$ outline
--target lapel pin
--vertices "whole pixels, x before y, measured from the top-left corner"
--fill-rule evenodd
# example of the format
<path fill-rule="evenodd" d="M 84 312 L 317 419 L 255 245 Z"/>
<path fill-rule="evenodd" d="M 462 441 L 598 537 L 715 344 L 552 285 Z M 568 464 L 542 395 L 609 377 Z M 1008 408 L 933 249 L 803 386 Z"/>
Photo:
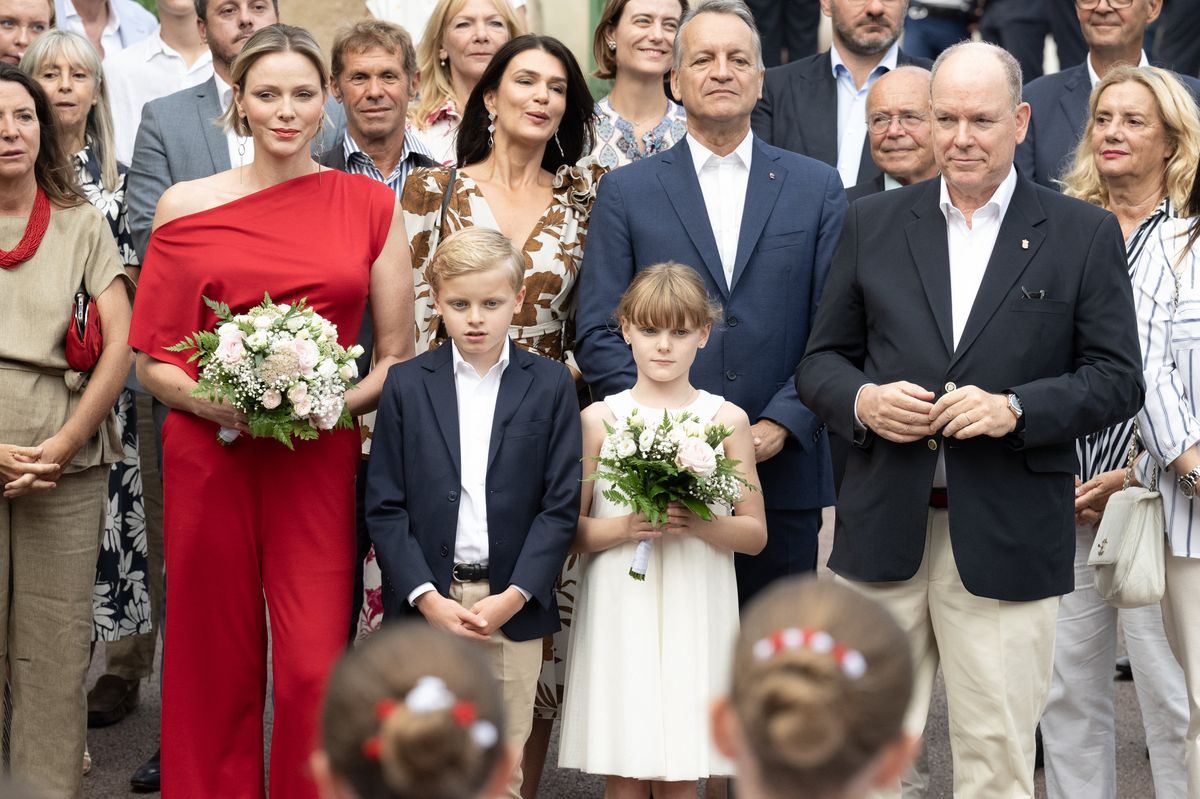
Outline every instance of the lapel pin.
<path fill-rule="evenodd" d="M 1021 239 L 1021 248 L 1024 250 L 1028 250 L 1030 245 L 1029 239 Z"/>
<path fill-rule="evenodd" d="M 774 180 L 776 176 L 774 172 L 769 172 L 769 179 Z"/>

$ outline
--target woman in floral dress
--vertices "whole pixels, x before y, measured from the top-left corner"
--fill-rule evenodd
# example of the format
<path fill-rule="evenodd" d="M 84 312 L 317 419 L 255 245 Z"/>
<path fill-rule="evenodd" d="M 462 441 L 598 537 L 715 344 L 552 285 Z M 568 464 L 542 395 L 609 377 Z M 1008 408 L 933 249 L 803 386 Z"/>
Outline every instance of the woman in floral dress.
<path fill-rule="evenodd" d="M 109 224 L 121 259 L 132 279 L 136 277 L 138 262 L 127 221 L 125 195 L 125 168 L 116 162 L 109 105 L 98 54 L 87 38 L 64 30 L 51 30 L 34 41 L 24 56 L 21 67 L 41 84 L 55 110 L 65 152 L 73 154 L 71 160 L 79 186 L 87 201 L 101 212 Z M 151 623 L 147 576 L 147 546 L 134 395 L 127 387 L 119 396 L 114 409 L 124 451 L 123 459 L 113 465 L 109 478 L 108 496 L 93 598 L 93 641 L 114 641 L 129 635 L 150 632 Z"/>

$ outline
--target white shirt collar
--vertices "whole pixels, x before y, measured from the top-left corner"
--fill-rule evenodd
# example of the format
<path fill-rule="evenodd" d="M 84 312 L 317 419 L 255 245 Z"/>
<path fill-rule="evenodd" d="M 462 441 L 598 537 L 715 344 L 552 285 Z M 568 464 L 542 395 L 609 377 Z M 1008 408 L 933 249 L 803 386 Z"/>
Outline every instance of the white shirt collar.
<path fill-rule="evenodd" d="M 904 184 L 902 184 L 892 176 L 884 172 L 884 190 L 887 191 L 903 187 Z"/>
<path fill-rule="evenodd" d="M 721 158 L 697 141 L 694 136 L 688 135 L 686 139 L 692 156 L 694 169 L 698 175 L 712 157 Z M 753 132 L 748 130 L 746 135 L 743 139 L 726 158 L 736 157 L 747 170 L 750 166 L 753 152 Z"/>
<path fill-rule="evenodd" d="M 218 94 L 218 99 L 223 113 L 227 111 L 232 101 L 232 87 L 224 81 L 222 77 L 214 70 L 213 77 Z"/>
<path fill-rule="evenodd" d="M 1091 87 L 1094 88 L 1103 78 L 1096 73 L 1091 60 L 1090 52 L 1085 59 Z M 1140 55 L 1139 67 L 1145 67 L 1150 65 L 1146 53 L 1143 49 Z"/>
<path fill-rule="evenodd" d="M 1014 165 L 1008 174 L 994 192 L 990 199 L 974 213 L 987 209 L 994 209 L 997 219 L 1003 219 L 1015 191 L 1017 176 Z M 954 206 L 949 196 L 944 177 L 939 178 L 940 193 L 939 206 L 949 222 L 951 213 L 962 215 L 961 211 Z"/>
<path fill-rule="evenodd" d="M 511 340 L 507 340 L 497 363 L 491 367 L 486 375 L 479 375 L 476 369 L 462 357 L 455 342 L 451 339 L 450 343 L 452 350 L 452 363 L 455 374 L 464 373 L 477 379 L 485 378 L 494 372 L 503 373 L 510 361 Z"/>
<path fill-rule="evenodd" d="M 881 71 L 890 71 L 896 69 L 898 62 L 899 42 L 895 42 L 888 50 L 881 61 L 872 69 L 871 74 L 877 74 Z M 832 74 L 837 80 L 840 70 L 849 71 L 835 43 L 830 48 Z"/>
<path fill-rule="evenodd" d="M 108 0 L 108 21 L 101 37 L 115 35 L 120 26 L 120 19 L 116 8 L 112 0 Z M 67 20 L 79 20 L 82 27 L 82 18 L 76 9 L 72 0 L 63 0 L 65 13 L 64 16 Z"/>

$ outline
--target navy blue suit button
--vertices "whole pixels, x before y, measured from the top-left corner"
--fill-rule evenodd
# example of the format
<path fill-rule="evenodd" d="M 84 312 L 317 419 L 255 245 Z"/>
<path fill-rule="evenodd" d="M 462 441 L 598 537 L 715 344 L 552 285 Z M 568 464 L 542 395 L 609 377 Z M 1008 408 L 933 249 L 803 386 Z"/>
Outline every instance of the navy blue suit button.
<path fill-rule="evenodd" d="M 726 322 L 729 327 L 736 327 L 739 323 L 738 317 L 733 316 L 729 316 Z"/>
<path fill-rule="evenodd" d="M 449 547 L 445 545 L 440 548 L 440 553 L 443 557 L 447 557 L 450 552 Z"/>
<path fill-rule="evenodd" d="M 730 381 L 736 380 L 738 375 L 734 370 L 728 370 L 725 374 L 726 379 Z"/>
<path fill-rule="evenodd" d="M 447 495 L 447 500 L 451 502 L 455 502 L 458 498 L 458 491 L 450 490 Z"/>

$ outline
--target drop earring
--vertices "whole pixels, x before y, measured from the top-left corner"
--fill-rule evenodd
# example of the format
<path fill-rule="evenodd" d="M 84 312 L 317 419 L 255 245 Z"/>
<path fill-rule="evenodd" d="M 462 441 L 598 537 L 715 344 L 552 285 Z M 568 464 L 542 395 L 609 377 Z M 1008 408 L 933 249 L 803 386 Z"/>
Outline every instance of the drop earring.
<path fill-rule="evenodd" d="M 565 153 L 559 139 L 558 131 L 556 130 L 554 135 L 554 139 L 557 146 L 560 152 L 560 156 L 562 156 L 565 160 Z"/>
<path fill-rule="evenodd" d="M 495 112 L 488 112 L 489 124 L 487 128 L 488 134 L 488 140 L 489 150 L 493 148 L 494 144 L 494 140 L 493 136 L 495 129 L 495 120 L 496 116 Z"/>

